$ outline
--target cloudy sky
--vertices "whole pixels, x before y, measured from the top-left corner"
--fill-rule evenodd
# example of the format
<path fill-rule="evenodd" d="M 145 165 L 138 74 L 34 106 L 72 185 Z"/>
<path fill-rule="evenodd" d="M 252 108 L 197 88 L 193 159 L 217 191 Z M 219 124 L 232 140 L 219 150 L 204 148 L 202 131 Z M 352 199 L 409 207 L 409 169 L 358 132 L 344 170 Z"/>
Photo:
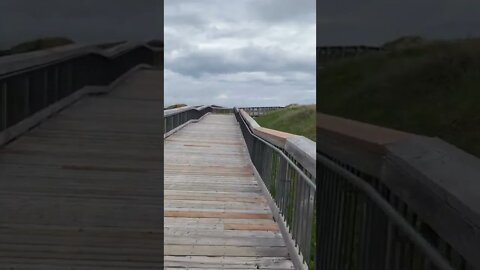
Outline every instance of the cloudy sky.
<path fill-rule="evenodd" d="M 472 36 L 480 36 L 480 0 L 475 0 L 318 0 L 317 9 L 317 44 L 322 45 L 355 45 L 359 44 L 374 45 L 379 45 L 403 35 L 420 35 L 425 37 L 438 39 L 461 38 Z"/>
<path fill-rule="evenodd" d="M 84 43 L 126 40 L 138 41 L 152 39 L 160 39 L 163 35 L 163 0 L 0 0 L 0 49 L 5 49 L 24 41 L 47 36 L 61 36 L 68 37 L 79 43 Z"/>
<path fill-rule="evenodd" d="M 285 105 L 292 103 L 315 104 L 315 37 L 316 33 L 315 0 L 238 0 L 234 1 L 218 0 L 165 0 L 164 14 L 165 62 L 165 105 L 184 103 L 192 105 L 205 104 L 216 104 L 226 106 L 252 106 Z"/>

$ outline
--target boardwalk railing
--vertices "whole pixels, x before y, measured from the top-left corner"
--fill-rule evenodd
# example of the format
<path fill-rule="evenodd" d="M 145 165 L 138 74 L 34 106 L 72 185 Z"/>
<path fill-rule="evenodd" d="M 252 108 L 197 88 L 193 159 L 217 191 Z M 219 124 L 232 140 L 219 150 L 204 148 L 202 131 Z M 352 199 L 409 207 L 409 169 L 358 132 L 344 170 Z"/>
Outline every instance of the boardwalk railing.
<path fill-rule="evenodd" d="M 103 86 L 108 85 L 133 68 L 142 64 L 154 66 L 163 64 L 162 48 L 155 48 L 145 44 L 125 43 L 103 51 L 94 45 L 70 45 L 52 49 L 22 54 L 0 57 L 0 145 L 16 136 L 20 132 L 32 126 L 28 123 L 21 123 L 25 120 L 71 95 L 88 86 Z"/>
<path fill-rule="evenodd" d="M 166 110 L 164 112 L 164 138 L 169 136 L 176 131 L 191 122 L 199 119 L 205 115 L 213 110 L 211 106 L 186 106 L 184 107 Z"/>
<path fill-rule="evenodd" d="M 260 107 L 256 106 L 258 107 L 245 107 L 237 108 L 246 111 L 250 116 L 255 117 L 260 116 L 268 112 L 284 108 L 285 107 L 277 106 Z M 227 107 L 223 107 L 212 105 L 212 112 L 218 114 L 230 114 L 234 113 L 235 109 Z"/>
<path fill-rule="evenodd" d="M 214 107 L 212 112 L 216 114 L 230 114 L 234 113 L 234 109 L 232 108 L 228 108 Z"/>
<path fill-rule="evenodd" d="M 290 252 L 293 256 L 292 260 L 300 270 L 308 265 L 310 269 L 314 269 L 316 249 L 315 244 L 315 222 L 316 218 L 315 205 L 316 186 L 315 181 L 315 143 L 303 137 L 260 127 L 246 112 L 235 108 L 235 115 L 239 123 L 252 161 L 278 211 L 275 217 L 279 223 L 283 234 L 293 239 Z"/>
<path fill-rule="evenodd" d="M 346 58 L 349 58 L 368 53 L 381 51 L 384 49 L 380 47 L 362 46 L 322 46 L 316 48 L 317 54 L 317 65 L 321 66 L 321 65 L 325 64 Z"/>
<path fill-rule="evenodd" d="M 480 160 L 438 139 L 423 137 L 317 113 L 317 142 L 318 228 L 318 269 L 366 269 L 371 270 L 402 269 L 415 270 L 419 269 L 466 270 L 480 269 Z"/>
<path fill-rule="evenodd" d="M 255 117 L 260 116 L 266 113 L 271 111 L 281 109 L 285 107 L 277 106 L 271 106 L 265 107 L 265 106 L 263 107 L 244 107 L 238 108 L 247 112 L 250 116 Z"/>

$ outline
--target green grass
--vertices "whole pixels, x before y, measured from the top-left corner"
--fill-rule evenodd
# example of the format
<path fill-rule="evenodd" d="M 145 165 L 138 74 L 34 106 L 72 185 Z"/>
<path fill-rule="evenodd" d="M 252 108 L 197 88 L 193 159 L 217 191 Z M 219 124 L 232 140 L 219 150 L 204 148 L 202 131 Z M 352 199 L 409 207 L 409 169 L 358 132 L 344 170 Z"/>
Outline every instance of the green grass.
<path fill-rule="evenodd" d="M 280 165 L 281 157 L 276 153 L 272 151 L 270 156 L 265 159 L 267 171 L 271 171 L 271 174 L 261 177 L 266 180 L 265 184 L 274 200 L 278 203 L 279 198 L 277 198 L 277 189 L 279 192 L 278 196 L 283 192 L 288 192 L 288 195 L 284 197 L 287 203 L 286 207 L 283 213 L 286 222 L 289 228 L 293 228 L 294 218 L 296 209 L 294 203 L 302 198 L 295 198 L 300 194 L 296 192 L 296 187 L 297 189 L 301 179 L 298 174 L 293 173 L 288 175 L 290 176 L 288 185 L 283 185 L 285 184 L 280 176 Z M 316 252 L 316 239 L 317 235 L 316 228 L 316 210 L 313 209 L 312 225 L 312 233 L 310 243 L 310 254 L 306 254 L 306 261 L 309 266 L 309 269 L 314 269 L 314 263 Z"/>
<path fill-rule="evenodd" d="M 480 156 L 480 38 L 445 42 L 424 42 L 423 44 L 366 55 L 338 62 L 317 71 L 317 103 L 318 111 L 347 118 L 414 133 L 439 137 L 474 155 Z"/>
<path fill-rule="evenodd" d="M 314 141 L 316 140 L 315 105 L 292 105 L 285 108 L 269 112 L 255 119 L 260 126 L 264 127 L 304 136 Z"/>

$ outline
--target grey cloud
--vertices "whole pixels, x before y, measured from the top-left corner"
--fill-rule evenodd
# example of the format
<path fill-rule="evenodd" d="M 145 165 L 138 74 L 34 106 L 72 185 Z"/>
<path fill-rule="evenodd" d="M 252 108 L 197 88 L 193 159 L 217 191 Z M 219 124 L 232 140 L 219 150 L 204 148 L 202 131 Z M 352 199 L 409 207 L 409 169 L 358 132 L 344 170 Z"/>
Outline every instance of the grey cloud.
<path fill-rule="evenodd" d="M 189 14 L 166 15 L 165 17 L 165 21 L 167 21 L 169 26 L 170 25 L 184 26 L 197 27 L 201 27 L 208 22 L 207 20 L 198 14 L 194 13 L 187 13 Z"/>
<path fill-rule="evenodd" d="M 315 90 L 314 79 L 300 83 L 297 81 L 291 83 L 271 84 L 260 84 L 255 81 L 246 81 L 234 83 L 230 81 L 223 81 L 213 77 L 207 79 L 203 78 L 194 78 L 188 77 L 166 70 L 165 93 L 165 105 L 169 105 L 177 103 L 196 104 L 213 104 L 225 106 L 275 106 L 279 105 L 284 106 L 293 103 L 309 104 L 314 103 L 315 97 Z"/>
<path fill-rule="evenodd" d="M 248 19 L 250 18 L 248 13 L 249 11 L 247 7 L 251 5 L 257 0 L 226 1 L 222 0 L 166 0 L 165 5 L 166 23 L 169 18 L 173 18 L 180 15 L 180 16 L 194 14 L 204 18 L 208 18 L 207 21 L 217 20 L 226 21 L 234 21 L 239 18 Z"/>
<path fill-rule="evenodd" d="M 165 102 L 167 106 L 174 103 L 201 104 L 216 104 L 228 106 L 283 105 L 291 103 L 315 103 L 315 0 L 292 1 L 288 0 L 243 0 L 239 1 L 209 0 L 196 1 L 192 0 L 179 1 L 167 0 L 165 8 Z"/>
<path fill-rule="evenodd" d="M 293 58 L 288 56 L 289 52 L 278 48 L 269 48 L 245 47 L 238 49 L 233 49 L 224 54 L 212 51 L 196 52 L 192 52 L 171 62 L 169 61 L 166 62 L 167 67 L 173 71 L 180 73 L 184 75 L 197 77 L 206 74 L 216 73 L 218 74 L 242 72 L 267 71 L 288 71 L 314 72 L 315 68 L 315 62 L 311 59 Z"/>
<path fill-rule="evenodd" d="M 261 1 L 256 1 L 252 3 L 251 9 L 252 13 L 257 14 L 261 18 L 268 21 L 275 21 L 273 22 L 283 21 L 296 20 L 294 21 L 303 20 L 309 20 L 315 17 L 315 10 L 316 4 L 314 0 L 298 0 L 294 1 L 288 0 L 265 0 Z"/>

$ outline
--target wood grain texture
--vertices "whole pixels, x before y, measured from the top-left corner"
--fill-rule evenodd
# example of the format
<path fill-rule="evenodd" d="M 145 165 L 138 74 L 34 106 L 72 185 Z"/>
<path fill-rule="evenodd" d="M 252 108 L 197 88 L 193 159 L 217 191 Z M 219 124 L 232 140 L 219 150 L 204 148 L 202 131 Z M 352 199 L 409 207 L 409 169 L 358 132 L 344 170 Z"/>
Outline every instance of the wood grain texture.
<path fill-rule="evenodd" d="M 86 97 L 57 114 L 0 150 L 0 269 L 162 269 L 163 225 L 162 124 L 163 80 L 161 71 L 140 70 L 130 76 L 110 93 L 105 95 Z"/>
<path fill-rule="evenodd" d="M 210 114 L 197 123 L 190 124 L 165 140 L 165 180 L 164 184 L 165 194 L 165 269 L 187 268 L 192 269 L 294 269 L 277 224 L 273 219 L 271 211 L 263 194 L 254 177 L 247 150 L 239 127 L 233 115 L 224 115 Z"/>
<path fill-rule="evenodd" d="M 224 229 L 227 230 L 238 230 L 257 231 L 279 231 L 279 228 L 277 224 L 230 224 L 226 223 L 225 225 L 224 223 Z"/>

